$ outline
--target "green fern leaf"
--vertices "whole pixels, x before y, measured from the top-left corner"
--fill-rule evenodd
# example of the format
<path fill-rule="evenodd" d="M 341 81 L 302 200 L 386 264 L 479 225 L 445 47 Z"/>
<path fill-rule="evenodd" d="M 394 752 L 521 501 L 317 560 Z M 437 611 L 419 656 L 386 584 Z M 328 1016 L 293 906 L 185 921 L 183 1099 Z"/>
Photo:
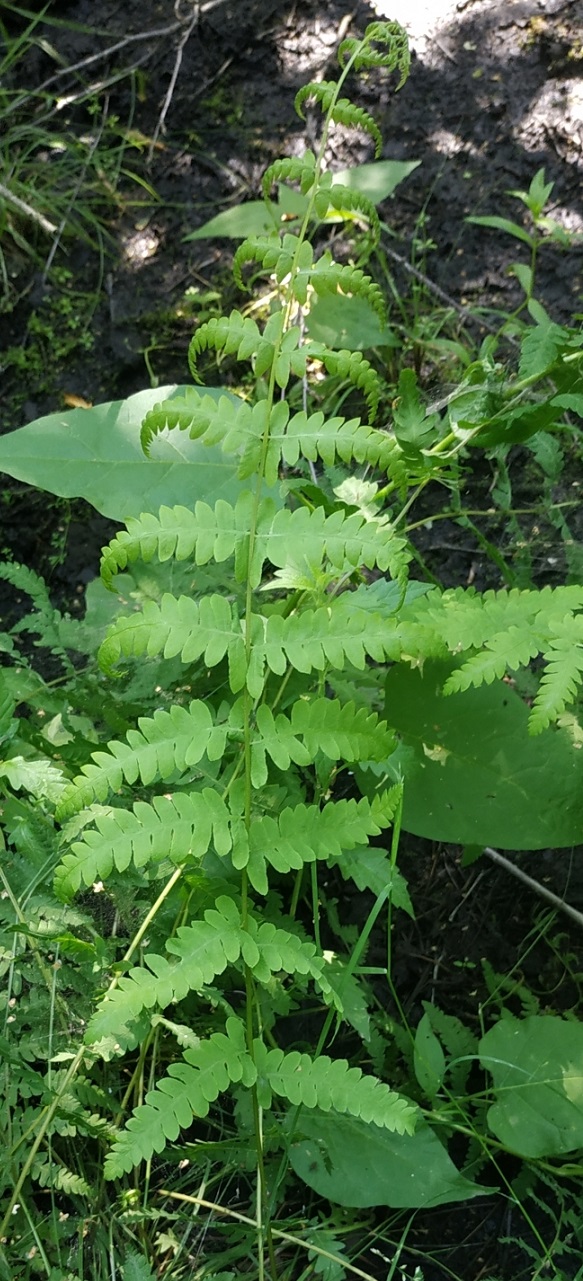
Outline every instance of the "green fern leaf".
<path fill-rule="evenodd" d="M 198 439 L 207 446 L 219 445 L 226 454 L 241 452 L 254 438 L 261 438 L 265 429 L 267 404 L 261 401 L 253 407 L 244 401 L 225 396 L 217 400 L 192 388 L 185 397 L 171 399 L 155 406 L 144 418 L 141 430 L 141 441 L 144 452 L 148 453 L 152 438 L 165 429 L 187 431 L 191 439 Z"/>
<path fill-rule="evenodd" d="M 290 274 L 294 265 L 304 272 L 310 272 L 313 260 L 313 249 L 308 241 L 301 242 L 297 236 L 287 232 L 281 241 L 277 236 L 271 238 L 263 237 L 254 237 L 246 239 L 238 248 L 233 261 L 233 271 L 236 282 L 242 290 L 245 287 L 241 272 L 243 265 L 247 262 L 257 262 L 266 270 L 275 276 L 276 281 L 280 283 Z"/>
<path fill-rule="evenodd" d="M 365 67 L 383 67 L 390 71 L 399 70 L 400 78 L 397 89 L 401 88 L 408 76 L 410 67 L 410 55 L 407 34 L 397 21 L 375 21 L 366 27 L 364 38 L 347 37 L 341 43 L 338 50 L 339 65 L 343 68 L 350 59 L 355 70 Z"/>
<path fill-rule="evenodd" d="M 146 954 L 143 968 L 136 967 L 119 980 L 117 987 L 106 997 L 89 1022 L 85 1037 L 86 1043 L 91 1045 L 104 1039 L 114 1038 L 119 1050 L 135 1047 L 136 1039 L 133 1027 L 144 1010 L 163 1009 L 184 999 L 190 991 L 201 991 L 231 964 L 235 964 L 244 952 L 255 965 L 259 963 L 260 953 L 250 934 L 242 929 L 240 917 L 236 904 L 225 896 L 219 896 L 214 909 L 209 909 L 202 920 L 178 928 L 176 935 L 165 944 L 168 954 L 178 959 L 171 962 L 157 954 Z"/>
<path fill-rule="evenodd" d="M 484 650 L 467 661 L 450 676 L 444 687 L 444 693 L 449 694 L 465 690 L 472 686 L 479 686 L 485 683 L 490 684 L 497 679 L 502 679 L 506 673 L 507 669 L 514 670 L 527 665 L 539 653 L 541 646 L 540 637 L 527 627 L 512 626 L 506 630 L 499 632 L 487 642 Z"/>
<path fill-rule="evenodd" d="M 401 452 L 393 437 L 383 432 L 362 424 L 359 418 L 347 420 L 341 417 L 326 419 L 323 413 L 317 412 L 309 416 L 302 410 L 280 427 L 278 441 L 279 451 L 288 465 L 294 468 L 301 456 L 313 462 L 319 457 L 328 466 L 333 466 L 337 458 L 346 463 L 352 462 L 367 463 L 384 471 L 388 469 L 392 457 L 396 451 Z"/>
<path fill-rule="evenodd" d="M 382 391 L 382 384 L 379 376 L 365 357 L 359 352 L 352 352 L 347 350 L 333 351 L 320 344 L 308 343 L 303 350 L 310 357 L 321 361 L 330 375 L 351 381 L 364 395 L 369 411 L 369 422 L 373 421 L 376 416 Z"/>
<path fill-rule="evenodd" d="M 533 734 L 537 734 L 558 718 L 577 695 L 583 679 L 583 615 L 575 618 L 556 619 L 550 643 L 545 653 L 547 663 L 529 720 L 529 728 Z"/>
<path fill-rule="evenodd" d="M 143 967 L 132 969 L 105 998 L 91 1019 L 84 1038 L 89 1045 L 114 1041 L 116 1052 L 136 1048 L 139 1032 L 136 1026 L 144 1010 L 163 1009 L 182 1000 L 192 991 L 201 991 L 230 965 L 236 965 L 240 958 L 249 966 L 258 982 L 268 983 L 273 974 L 283 973 L 310 975 L 325 997 L 334 1000 L 331 987 L 326 978 L 324 959 L 317 955 L 315 945 L 268 922 L 260 923 L 250 914 L 243 929 L 240 912 L 233 900 L 222 894 L 217 900 L 214 908 L 206 911 L 202 920 L 178 928 L 177 935 L 167 942 L 166 948 L 173 960 L 154 954 L 145 955 Z"/>
<path fill-rule="evenodd" d="M 248 360 L 258 349 L 261 339 L 261 334 L 255 321 L 248 317 L 244 317 L 235 308 L 228 317 L 214 317 L 200 325 L 190 343 L 188 355 L 190 372 L 195 382 L 200 382 L 197 366 L 198 355 L 210 348 L 222 353 L 236 355 L 238 360 Z"/>
<path fill-rule="evenodd" d="M 288 662 L 297 670 L 307 674 L 314 670 L 325 671 L 329 665 L 341 671 L 347 661 L 360 670 L 364 669 L 367 656 L 380 663 L 388 657 L 401 657 L 396 625 L 364 610 L 350 607 L 352 595 L 348 593 L 315 610 L 307 610 L 284 619 L 279 615 L 270 615 L 265 624 L 264 654 L 269 668 L 277 674 L 283 675 Z M 394 548 L 394 559 L 391 566 L 391 575 L 402 581 L 405 572 L 399 557 L 404 548 L 400 546 Z"/>
<path fill-rule="evenodd" d="M 207 705 L 201 701 L 193 700 L 188 709 L 175 704 L 169 711 L 157 710 L 151 718 L 139 718 L 139 730 L 132 729 L 127 732 L 126 742 L 112 740 L 107 746 L 107 752 L 92 753 L 92 763 L 85 764 L 81 773 L 64 792 L 59 802 L 58 816 L 61 821 L 95 801 L 104 801 L 111 791 L 117 791 L 123 783 L 134 784 L 139 778 L 145 786 L 158 779 L 169 781 L 200 761 L 205 754 L 212 760 L 219 760 L 223 756 L 226 739 L 226 728 L 214 725 Z"/>
<path fill-rule="evenodd" d="M 220 562 L 235 554 L 235 580 L 242 583 L 248 578 L 253 589 L 259 586 L 265 560 L 277 567 L 321 564 L 325 557 L 341 574 L 363 565 L 389 571 L 392 577 L 402 579 L 408 558 L 404 543 L 388 523 L 368 522 L 362 514 L 338 511 L 327 517 L 322 509 L 278 510 L 271 498 L 262 499 L 258 507 L 252 563 L 247 563 L 253 502 L 252 494 L 245 490 L 238 498 L 235 508 L 219 499 L 214 508 L 197 501 L 194 513 L 183 507 L 161 508 L 158 517 L 148 513 L 126 522 L 126 530 L 120 532 L 103 552 L 101 570 L 104 581 L 109 585 L 116 574 L 140 557 L 147 563 L 157 555 L 159 560 L 195 558 L 197 564 L 206 564 L 212 558 Z"/>
<path fill-rule="evenodd" d="M 135 802 L 132 811 L 117 808 L 95 818 L 95 828 L 85 828 L 82 840 L 74 843 L 57 868 L 55 875 L 55 891 L 61 899 L 70 899 L 83 885 L 89 886 L 108 877 L 114 867 L 120 874 L 131 865 L 141 868 L 169 859 L 178 865 L 190 858 L 199 859 L 206 853 L 215 831 L 228 833 L 228 812 L 220 797 L 211 789 L 205 789 L 200 793 L 179 793 L 172 797 L 156 796 L 151 803 Z"/>
<path fill-rule="evenodd" d="M 318 296 L 325 296 L 340 289 L 344 294 L 358 295 L 365 299 L 378 316 L 381 326 L 387 323 L 387 311 L 385 299 L 381 290 L 363 271 L 349 264 L 341 265 L 333 261 L 329 254 L 325 253 L 309 272 L 309 280 Z M 305 301 L 301 297 L 297 301 Z"/>
<path fill-rule="evenodd" d="M 99 649 L 98 658 L 102 669 L 109 673 L 122 658 L 152 657 L 162 653 L 166 659 L 180 654 L 183 663 L 191 663 L 203 657 L 205 667 L 213 667 L 223 660 L 229 649 L 242 635 L 236 608 L 225 597 L 217 595 L 206 596 L 197 601 L 185 596 L 175 597 L 166 592 L 159 603 L 149 600 L 145 601 L 141 613 L 118 619 L 114 624 Z"/>
<path fill-rule="evenodd" d="M 390 755 L 394 747 L 393 735 L 384 721 L 366 707 L 355 707 L 355 703 L 342 704 L 335 700 L 319 698 L 310 702 L 302 699 L 295 703 L 292 710 L 291 727 L 295 735 L 301 737 L 312 759 L 320 750 L 331 760 L 344 760 L 351 763 L 360 760 L 384 760 Z"/>
<path fill-rule="evenodd" d="M 333 1060 L 324 1055 L 312 1060 L 309 1055 L 294 1051 L 287 1054 L 277 1048 L 268 1051 L 263 1042 L 257 1040 L 254 1047 L 258 1078 L 258 1091 L 262 1107 L 270 1107 L 272 1093 L 287 1099 L 291 1104 L 348 1114 L 400 1134 L 413 1132 L 418 1114 L 417 1108 L 372 1075 L 363 1075 L 360 1069 L 349 1067 L 345 1059 Z"/>
<path fill-rule="evenodd" d="M 146 1103 L 137 1108 L 106 1159 L 105 1172 L 107 1178 L 113 1178 L 129 1171 L 143 1159 L 150 1159 L 155 1152 L 162 1153 L 168 1141 L 176 1141 L 181 1129 L 189 1128 L 194 1116 L 203 1117 L 208 1114 L 210 1104 L 233 1082 L 249 1087 L 256 1081 L 256 1071 L 252 1060 L 245 1047 L 244 1025 L 235 1018 L 228 1018 L 225 1033 L 215 1033 L 195 1049 L 186 1049 L 183 1062 L 170 1064 L 168 1073 L 146 1097 Z"/>
<path fill-rule="evenodd" d="M 347 98 L 336 98 L 337 83 L 322 81 L 309 83 L 301 88 L 296 95 L 294 105 L 296 112 L 301 119 L 305 119 L 304 106 L 308 100 L 318 102 L 322 110 L 332 121 L 367 132 L 375 144 L 375 157 L 379 157 L 382 147 L 382 136 L 372 116 L 362 108 L 358 107 Z"/>
<path fill-rule="evenodd" d="M 262 188 L 265 199 L 269 198 L 274 183 L 297 182 L 300 186 L 301 193 L 306 195 L 314 183 L 316 159 L 314 153 L 308 149 L 301 157 L 287 157 L 275 160 L 265 171 L 262 181 Z"/>
<path fill-rule="evenodd" d="M 305 864 L 324 859 L 339 857 L 342 851 L 366 842 L 369 835 L 378 835 L 382 829 L 390 824 L 391 816 L 384 812 L 380 803 L 376 805 L 365 800 L 344 800 L 328 803 L 322 808 L 302 804 L 284 809 L 276 819 L 270 816 L 255 816 L 251 823 L 247 861 L 249 878 L 255 889 L 263 895 L 267 892 L 266 863 L 283 873 L 301 869 Z"/>

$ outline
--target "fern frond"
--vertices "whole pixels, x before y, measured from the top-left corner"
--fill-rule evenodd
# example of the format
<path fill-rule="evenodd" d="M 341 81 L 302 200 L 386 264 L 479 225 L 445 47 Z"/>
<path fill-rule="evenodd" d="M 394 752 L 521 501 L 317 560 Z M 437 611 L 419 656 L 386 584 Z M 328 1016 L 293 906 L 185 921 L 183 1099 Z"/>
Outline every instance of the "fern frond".
<path fill-rule="evenodd" d="M 378 835 L 383 828 L 389 826 L 392 814 L 385 813 L 381 804 L 376 805 L 366 801 L 343 800 L 328 803 L 321 809 L 314 805 L 302 804 L 284 809 L 278 817 L 256 816 L 252 820 L 246 857 L 239 860 L 241 866 L 248 866 L 249 879 L 256 890 L 263 895 L 267 892 L 266 864 L 270 864 L 277 871 L 283 873 L 300 869 L 307 863 L 339 856 L 343 850 L 366 842 L 370 835 Z"/>
<path fill-rule="evenodd" d="M 364 669 L 367 656 L 379 662 L 394 654 L 397 648 L 391 628 L 380 616 L 367 615 L 365 611 L 350 608 L 350 593 L 315 610 L 308 609 L 283 619 L 280 615 L 271 615 L 265 623 L 264 638 L 261 650 L 270 669 L 277 674 L 283 675 L 288 662 L 297 670 L 307 674 L 313 671 L 325 671 L 329 665 L 342 670 L 347 661 L 360 670 Z"/>
<path fill-rule="evenodd" d="M 387 323 L 387 311 L 385 299 L 381 290 L 362 270 L 350 264 L 341 265 L 333 261 L 326 251 L 310 271 L 310 283 L 319 297 L 334 293 L 339 289 L 345 294 L 357 295 L 365 299 L 377 315 L 382 325 Z M 306 301 L 300 297 L 297 301 Z"/>
<path fill-rule="evenodd" d="M 338 60 L 341 67 L 345 66 L 350 59 L 355 70 L 365 67 L 385 67 L 388 71 L 399 70 L 400 78 L 397 89 L 401 88 L 408 76 L 410 67 L 410 54 L 407 35 L 403 27 L 397 21 L 375 21 L 367 26 L 363 38 L 348 37 L 341 42 L 338 51 Z M 375 49 L 374 44 L 382 46 Z"/>
<path fill-rule="evenodd" d="M 537 734 L 558 718 L 576 697 L 583 680 L 583 616 L 555 620 L 554 632 L 545 654 L 547 664 L 532 709 L 529 724 L 532 733 Z"/>
<path fill-rule="evenodd" d="M 302 194 L 306 195 L 314 183 L 316 159 L 314 153 L 308 149 L 301 157 L 286 157 L 276 160 L 265 170 L 262 181 L 262 189 L 265 199 L 269 198 L 272 187 L 275 183 L 298 182 Z"/>
<path fill-rule="evenodd" d="M 318 697 L 312 701 L 298 700 L 293 706 L 290 724 L 295 735 L 301 737 L 312 758 L 320 751 L 331 760 L 345 760 L 350 763 L 360 760 L 383 760 L 388 758 L 394 747 L 393 735 L 384 721 L 366 707 L 355 707 L 355 703 L 342 704 L 336 700 Z"/>
<path fill-rule="evenodd" d="M 389 756 L 394 746 L 393 735 L 377 715 L 366 708 L 355 709 L 354 703 L 343 704 L 322 697 L 311 702 L 301 700 L 294 704 L 291 721 L 282 712 L 275 716 L 267 704 L 261 704 L 256 711 L 256 728 L 251 737 L 251 767 L 253 786 L 263 788 L 268 776 L 266 756 L 270 756 L 276 766 L 283 771 L 289 769 L 291 762 L 303 766 L 313 762 L 320 751 L 331 760 L 345 759 L 350 762 L 358 760 L 383 760 Z M 235 724 L 239 717 L 240 705 L 236 703 L 229 722 Z"/>
<path fill-rule="evenodd" d="M 369 410 L 369 423 L 375 420 L 382 391 L 382 383 L 379 376 L 366 358 L 359 352 L 353 352 L 346 350 L 333 351 L 322 344 L 308 343 L 303 350 L 311 357 L 321 361 L 330 375 L 349 380 L 363 393 Z"/>
<path fill-rule="evenodd" d="M 267 618 L 251 615 L 252 646 L 249 663 L 246 656 L 242 625 L 235 606 L 224 597 L 210 596 L 197 601 L 185 596 L 176 598 L 166 593 L 160 602 L 146 601 L 142 613 L 116 620 L 98 652 L 103 671 L 110 672 L 122 658 L 154 657 L 161 653 L 167 658 L 179 655 L 184 663 L 191 663 L 202 657 L 206 666 L 211 668 L 228 656 L 230 688 L 235 694 L 246 686 L 254 697 L 259 697 L 263 689 L 266 666 L 277 675 L 284 675 L 288 663 L 300 672 L 324 671 L 330 664 L 341 671 L 347 661 L 363 671 L 368 657 L 382 663 L 387 657 L 400 657 L 400 647 L 395 634 L 395 626 L 380 616 L 352 605 L 352 593 L 345 593 L 337 598 L 331 598 L 329 605 L 303 611 L 285 618 L 276 613 Z M 398 539 L 391 568 L 401 577 L 407 565 L 398 558 L 404 547 Z"/>
<path fill-rule="evenodd" d="M 163 1009 L 184 999 L 189 992 L 202 990 L 228 967 L 238 961 L 243 949 L 252 949 L 252 959 L 257 965 L 260 951 L 249 942 L 249 936 L 241 927 L 240 915 L 235 904 L 225 896 L 219 896 L 214 909 L 205 912 L 204 919 L 178 928 L 176 935 L 166 942 L 166 951 L 177 960 L 170 961 L 157 954 L 146 954 L 143 967 L 134 967 L 105 998 L 92 1017 L 87 1028 L 85 1039 L 89 1045 L 112 1037 L 122 1049 L 135 1047 L 135 1038 L 132 1028 L 144 1010 Z"/>
<path fill-rule="evenodd" d="M 248 262 L 257 262 L 266 270 L 275 276 L 276 281 L 280 283 L 289 275 L 294 264 L 304 272 L 310 272 L 313 260 L 313 252 L 311 244 L 307 241 L 301 242 L 297 236 L 287 232 L 282 241 L 277 237 L 254 237 L 244 240 L 236 252 L 233 262 L 233 272 L 236 282 L 242 290 L 245 286 L 241 272 L 244 264 Z"/>
<path fill-rule="evenodd" d="M 176 597 L 166 592 L 159 603 L 146 599 L 141 613 L 118 619 L 113 625 L 98 651 L 99 663 L 104 671 L 110 673 L 121 658 L 163 655 L 166 659 L 180 654 L 183 663 L 191 663 L 203 656 L 206 667 L 213 667 L 223 660 L 229 649 L 242 635 L 236 608 L 227 598 L 215 594 L 203 597 L 198 601 L 186 596 Z"/>
<path fill-rule="evenodd" d="M 211 348 L 226 355 L 235 354 L 238 360 L 247 360 L 257 351 L 262 336 L 253 318 L 245 317 L 234 308 L 229 317 L 214 317 L 200 325 L 190 343 L 188 357 L 190 372 L 195 382 L 200 382 L 197 366 L 197 358 L 203 352 Z"/>
<path fill-rule="evenodd" d="M 104 801 L 111 791 L 118 791 L 124 782 L 131 785 L 140 780 L 145 786 L 158 779 L 168 781 L 199 762 L 205 754 L 212 760 L 219 760 L 225 751 L 226 727 L 214 725 L 208 706 L 203 701 L 193 700 L 188 709 L 174 704 L 169 711 L 159 709 L 150 717 L 138 719 L 139 729 L 128 729 L 125 742 L 113 740 L 107 744 L 107 751 L 93 752 L 91 761 L 65 790 L 59 802 L 58 815 L 61 821 L 96 801 Z"/>
<path fill-rule="evenodd" d="M 256 1081 L 256 1071 L 252 1060 L 245 1047 L 244 1026 L 238 1019 L 232 1017 L 227 1020 L 226 1033 L 215 1033 L 195 1049 L 186 1049 L 183 1062 L 170 1064 L 168 1073 L 146 1097 L 146 1103 L 137 1108 L 106 1159 L 105 1170 L 106 1177 L 113 1178 L 129 1171 L 143 1159 L 150 1159 L 155 1152 L 162 1153 L 168 1141 L 176 1141 L 181 1129 L 189 1128 L 194 1116 L 203 1117 L 208 1114 L 210 1104 L 232 1083 L 240 1082 L 248 1088 Z"/>
<path fill-rule="evenodd" d="M 199 793 L 155 797 L 150 804 L 137 801 L 132 810 L 114 809 L 108 814 L 95 816 L 95 828 L 85 828 L 82 840 L 74 843 L 58 865 L 55 875 L 55 891 L 61 899 L 70 899 L 83 885 L 89 886 L 108 877 L 114 867 L 119 874 L 131 865 L 141 868 L 169 859 L 177 865 L 191 858 L 200 859 L 206 853 L 216 829 L 228 833 L 228 811 L 218 794 L 208 788 Z"/>
<path fill-rule="evenodd" d="M 336 123 L 364 131 L 373 139 L 375 146 L 375 157 L 379 157 L 382 147 L 382 136 L 374 119 L 369 113 L 346 98 L 339 98 L 335 100 L 338 87 L 336 82 L 319 81 L 304 85 L 295 96 L 294 109 L 301 119 L 305 119 L 304 107 L 307 101 L 314 101 L 319 104 L 324 114 L 329 114 L 329 118 Z"/>
<path fill-rule="evenodd" d="M 266 559 L 279 568 L 292 565 L 321 563 L 325 558 L 342 573 L 362 565 L 388 570 L 392 577 L 402 578 L 407 561 L 404 540 L 395 534 L 390 525 L 367 521 L 362 514 L 337 511 L 326 517 L 322 508 L 310 511 L 306 508 L 278 510 L 271 498 L 262 499 L 258 507 L 252 563 L 248 564 L 248 548 L 253 496 L 247 491 L 242 491 L 234 508 L 223 500 L 217 500 L 214 508 L 201 501 L 196 503 L 194 513 L 183 507 L 161 508 L 158 516 L 148 513 L 126 522 L 126 531 L 121 531 L 104 550 L 101 565 L 102 577 L 108 586 L 119 571 L 140 558 L 147 563 L 157 556 L 159 560 L 194 558 L 197 564 L 205 564 L 212 558 L 221 563 L 235 553 L 235 578 L 239 583 L 248 577 L 253 588 L 258 588 Z"/>
<path fill-rule="evenodd" d="M 295 467 L 300 457 L 314 462 L 319 458 L 328 466 L 333 466 L 337 459 L 347 464 L 354 462 L 369 465 L 387 473 L 393 479 L 401 478 L 401 472 L 405 473 L 402 450 L 395 438 L 388 433 L 363 424 L 359 418 L 347 420 L 341 417 L 326 419 L 323 413 L 319 411 L 308 416 L 304 410 L 292 416 L 288 423 L 281 427 L 277 438 L 278 450 L 288 466 Z"/>
<path fill-rule="evenodd" d="M 267 407 L 266 402 L 260 402 L 253 407 L 244 401 L 225 396 L 217 400 L 194 389 L 190 389 L 184 397 L 170 399 L 155 406 L 144 418 L 141 430 L 141 442 L 144 452 L 148 455 L 152 437 L 166 429 L 187 431 L 191 439 L 198 439 L 208 446 L 219 444 L 225 453 L 236 453 L 248 444 L 250 438 L 261 436 L 265 428 Z"/>
<path fill-rule="evenodd" d="M 284 1098 L 294 1105 L 348 1114 L 401 1134 L 413 1132 L 418 1114 L 417 1108 L 374 1076 L 363 1074 L 359 1068 L 349 1067 L 346 1059 L 333 1060 L 324 1054 L 313 1060 L 309 1055 L 295 1051 L 286 1054 L 279 1048 L 268 1050 L 262 1041 L 255 1040 L 254 1053 L 258 1076 L 257 1084 L 260 1101 L 263 1107 L 270 1107 L 272 1093 Z"/>
<path fill-rule="evenodd" d="M 309 975 L 327 998 L 332 997 L 332 990 L 326 978 L 324 959 L 317 954 L 315 945 L 269 922 L 259 922 L 249 913 L 244 929 L 236 902 L 222 894 L 213 908 L 204 912 L 204 919 L 178 928 L 176 936 L 167 942 L 166 949 L 175 960 L 170 961 L 157 954 L 145 955 L 143 967 L 132 969 L 105 998 L 90 1021 L 84 1038 L 89 1046 L 103 1040 L 115 1042 L 118 1052 L 135 1047 L 137 1040 L 135 1026 L 144 1010 L 163 1009 L 182 1000 L 192 991 L 201 991 L 230 965 L 238 964 L 240 958 L 249 966 L 258 982 L 267 983 L 273 974 L 283 973 Z"/>
<path fill-rule="evenodd" d="M 478 687 L 484 683 L 491 684 L 494 680 L 503 678 L 507 670 L 515 670 L 528 665 L 530 661 L 538 655 L 541 647 L 540 636 L 524 624 L 522 627 L 512 626 L 503 631 L 498 632 L 485 643 L 485 648 L 478 654 L 473 656 L 451 674 L 444 688 L 444 693 L 448 694 L 466 690 L 471 686 Z"/>

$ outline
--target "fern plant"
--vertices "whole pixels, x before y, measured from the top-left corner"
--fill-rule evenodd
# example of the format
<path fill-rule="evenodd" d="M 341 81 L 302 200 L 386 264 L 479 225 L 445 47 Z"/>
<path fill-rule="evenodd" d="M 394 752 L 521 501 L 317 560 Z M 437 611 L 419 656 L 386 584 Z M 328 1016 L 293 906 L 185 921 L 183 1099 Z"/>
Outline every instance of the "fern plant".
<path fill-rule="evenodd" d="M 417 1109 L 381 1079 L 324 1052 L 332 1026 L 342 1019 L 357 953 L 338 966 L 323 948 L 318 908 L 320 869 L 335 866 L 364 885 L 354 854 L 398 820 L 400 788 L 396 785 L 370 800 L 344 795 L 335 783 L 346 763 L 385 759 L 394 737 L 375 711 L 329 696 L 328 674 L 385 657 L 387 648 L 375 617 L 353 607 L 342 589 L 365 569 L 387 573 L 404 599 L 409 555 L 405 540 L 386 518 L 370 520 L 356 510 L 283 505 L 277 476 L 303 458 L 372 464 L 399 478 L 403 466 L 397 442 L 373 425 L 380 394 L 379 376 L 363 355 L 305 340 L 302 315 L 314 293 L 360 294 L 381 316 L 383 297 L 363 272 L 314 253 L 307 230 L 333 210 L 356 215 L 378 236 L 377 210 L 362 194 L 335 183 L 323 166 L 329 126 L 334 121 L 364 130 L 381 147 L 374 120 L 341 94 L 351 71 L 376 66 L 407 76 L 406 38 L 396 23 L 371 23 L 362 39 L 341 42 L 339 83 L 309 84 L 296 97 L 300 115 L 309 99 L 322 106 L 324 125 L 319 153 L 271 164 L 263 182 L 267 203 L 274 183 L 296 181 L 309 200 L 299 232 L 244 241 L 235 258 L 238 282 L 248 262 L 277 277 L 279 301 L 263 328 L 239 311 L 200 325 L 190 345 L 190 370 L 198 383 L 200 357 L 208 350 L 251 362 L 259 391 L 254 403 L 213 400 L 195 389 L 150 411 L 143 422 L 142 443 L 146 453 L 156 433 L 181 430 L 234 456 L 240 486 L 239 499 L 171 508 L 131 521 L 103 552 L 103 582 L 139 561 L 190 561 L 195 590 L 178 598 L 169 593 L 113 625 L 99 656 L 107 673 L 144 656 L 181 659 L 184 675 L 173 705 L 159 707 L 89 760 L 60 796 L 56 814 L 63 825 L 62 853 L 55 882 L 59 897 L 131 874 L 160 890 L 140 930 L 142 964 L 115 976 L 86 1031 L 86 1045 L 106 1058 L 139 1050 L 139 1063 L 147 1062 L 162 1025 L 174 1030 L 180 1052 L 163 1051 L 163 1069 L 143 1091 L 135 1072 L 126 1099 L 137 1104 L 106 1156 L 106 1175 L 118 1178 L 173 1144 L 209 1113 L 225 1091 L 250 1100 L 250 1143 L 257 1171 L 257 1271 L 278 1275 L 269 1220 L 277 1201 L 266 1170 L 272 1153 L 286 1154 L 305 1109 L 350 1116 L 400 1134 L 413 1132 Z M 292 380 L 305 380 L 317 366 L 348 379 L 367 404 L 369 423 L 292 412 L 286 396 Z M 273 1010 L 289 1011 L 293 993 L 316 996 L 317 1053 L 291 1047 L 284 1019 L 280 1031 Z M 375 918 L 398 878 L 390 859 L 381 853 L 375 868 Z M 196 590 L 198 566 L 225 565 L 224 588 L 210 595 Z M 302 906 L 305 891 L 313 909 L 312 938 Z M 182 1022 L 172 1023 L 164 1012 L 176 1005 Z M 189 698 L 193 684 L 199 691 L 206 675 L 208 693 Z"/>

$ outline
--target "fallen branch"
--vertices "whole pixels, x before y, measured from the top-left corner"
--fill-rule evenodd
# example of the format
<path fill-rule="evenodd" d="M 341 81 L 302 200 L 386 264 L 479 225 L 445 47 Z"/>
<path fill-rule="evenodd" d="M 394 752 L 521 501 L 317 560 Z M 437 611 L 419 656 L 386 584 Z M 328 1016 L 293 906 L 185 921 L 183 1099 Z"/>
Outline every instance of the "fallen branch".
<path fill-rule="evenodd" d="M 495 863 L 509 872 L 540 897 L 574 921 L 578 926 L 583 927 L 583 913 L 574 908 L 539 882 L 531 877 L 493 848 L 487 846 L 483 852 Z"/>

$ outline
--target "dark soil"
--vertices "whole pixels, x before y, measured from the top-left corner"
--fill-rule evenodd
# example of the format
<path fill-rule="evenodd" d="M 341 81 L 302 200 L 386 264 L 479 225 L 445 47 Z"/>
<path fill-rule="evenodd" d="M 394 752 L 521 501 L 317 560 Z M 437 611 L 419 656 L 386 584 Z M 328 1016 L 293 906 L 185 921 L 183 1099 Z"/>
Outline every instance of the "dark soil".
<path fill-rule="evenodd" d="M 37 264 L 11 249 L 11 295 L 0 314 L 1 347 L 30 344 L 29 323 L 33 311 L 49 317 L 59 288 L 86 294 L 92 348 L 78 350 L 73 342 L 66 356 L 28 380 L 10 364 L 2 377 L 3 430 L 61 408 L 67 394 L 95 403 L 131 394 L 149 382 L 143 351 L 161 384 L 187 381 L 186 351 L 193 323 L 182 303 L 188 286 L 225 288 L 231 247 L 224 241 L 183 242 L 184 235 L 230 204 L 259 196 L 262 170 L 271 159 L 302 146 L 304 126 L 293 116 L 293 98 L 301 84 L 331 72 L 339 28 L 358 32 L 376 15 L 364 0 L 219 0 L 204 4 L 177 60 L 189 20 L 177 20 L 172 1 L 71 0 L 50 5 L 43 33 L 59 53 L 58 63 L 40 43 L 27 63 L 24 90 L 58 75 L 59 93 L 74 100 L 58 116 L 63 128 L 82 131 L 95 126 L 86 102 L 97 99 L 129 129 L 135 145 L 124 156 L 119 217 L 107 219 L 105 265 L 87 245 L 64 237 L 55 261 L 73 274 L 64 287 L 43 269 L 49 247 L 38 233 Z M 444 301 L 431 290 L 432 281 L 457 305 L 512 311 L 521 298 L 508 264 L 525 259 L 518 242 L 464 222 L 464 215 L 494 213 L 521 219 L 508 188 L 526 188 L 541 165 L 554 185 L 552 214 L 569 232 L 583 229 L 580 200 L 583 132 L 583 1 L 463 0 L 456 17 L 413 63 L 409 82 L 397 96 L 383 76 L 361 83 L 354 95 L 381 120 L 387 158 L 422 160 L 422 164 L 381 213 L 396 235 L 388 244 L 407 264 L 425 211 L 423 234 L 437 246 L 416 258 L 438 310 Z M 580 938 L 568 920 L 547 920 L 544 906 L 503 871 L 484 861 L 463 869 L 456 851 L 406 839 L 402 863 L 417 911 L 415 923 L 400 918 L 395 935 L 395 981 L 413 1022 L 427 999 L 466 1020 L 476 1033 L 476 1010 L 496 1008 L 496 983 L 482 961 L 504 979 L 504 997 L 519 1013 L 524 987 L 535 993 L 544 1009 L 568 1011 L 578 1004 L 582 980 Z M 518 1244 L 498 1244 L 502 1238 L 534 1240 L 502 1194 L 415 1216 L 399 1266 L 422 1266 L 425 1281 L 478 1281 L 492 1275 L 503 1281 L 527 1281 L 535 1267 Z M 48 577 L 57 602 L 78 609 L 83 587 L 97 570 L 99 549 L 112 527 L 83 504 L 63 504 L 7 483 L 0 544 Z M 419 545 L 429 567 L 444 583 L 500 586 L 500 573 L 469 534 L 442 524 L 427 530 Z M 581 307 L 581 248 L 563 252 L 550 246 L 541 253 L 537 294 L 556 320 L 568 322 Z M 581 861 L 565 851 L 518 857 L 530 874 L 583 910 Z M 363 137 L 336 130 L 329 162 L 337 166 L 372 159 Z M 387 1264 L 364 1254 L 360 1265 L 385 1277 L 403 1226 L 392 1221 L 385 1228 Z M 403 295 L 411 292 L 411 276 L 392 258 L 395 284 Z M 473 479 L 479 507 L 488 507 L 489 473 Z M 553 1239 L 552 1226 L 531 1202 L 534 1221 L 546 1241 Z M 538 546 L 542 582 L 553 530 Z M 498 527 L 490 533 L 512 555 L 512 535 Z M 3 4 L 1 13 L 11 33 L 24 23 Z M 118 50 L 70 72 L 63 70 L 119 44 Z M 130 169 L 157 194 L 155 200 L 126 175 Z M 513 1180 L 519 1167 L 508 1160 L 502 1177 Z M 560 1262 L 566 1279 L 577 1271 L 568 1258 Z M 15 610 L 15 602 L 3 591 L 6 612 Z M 476 323 L 473 338 L 486 332 Z"/>

